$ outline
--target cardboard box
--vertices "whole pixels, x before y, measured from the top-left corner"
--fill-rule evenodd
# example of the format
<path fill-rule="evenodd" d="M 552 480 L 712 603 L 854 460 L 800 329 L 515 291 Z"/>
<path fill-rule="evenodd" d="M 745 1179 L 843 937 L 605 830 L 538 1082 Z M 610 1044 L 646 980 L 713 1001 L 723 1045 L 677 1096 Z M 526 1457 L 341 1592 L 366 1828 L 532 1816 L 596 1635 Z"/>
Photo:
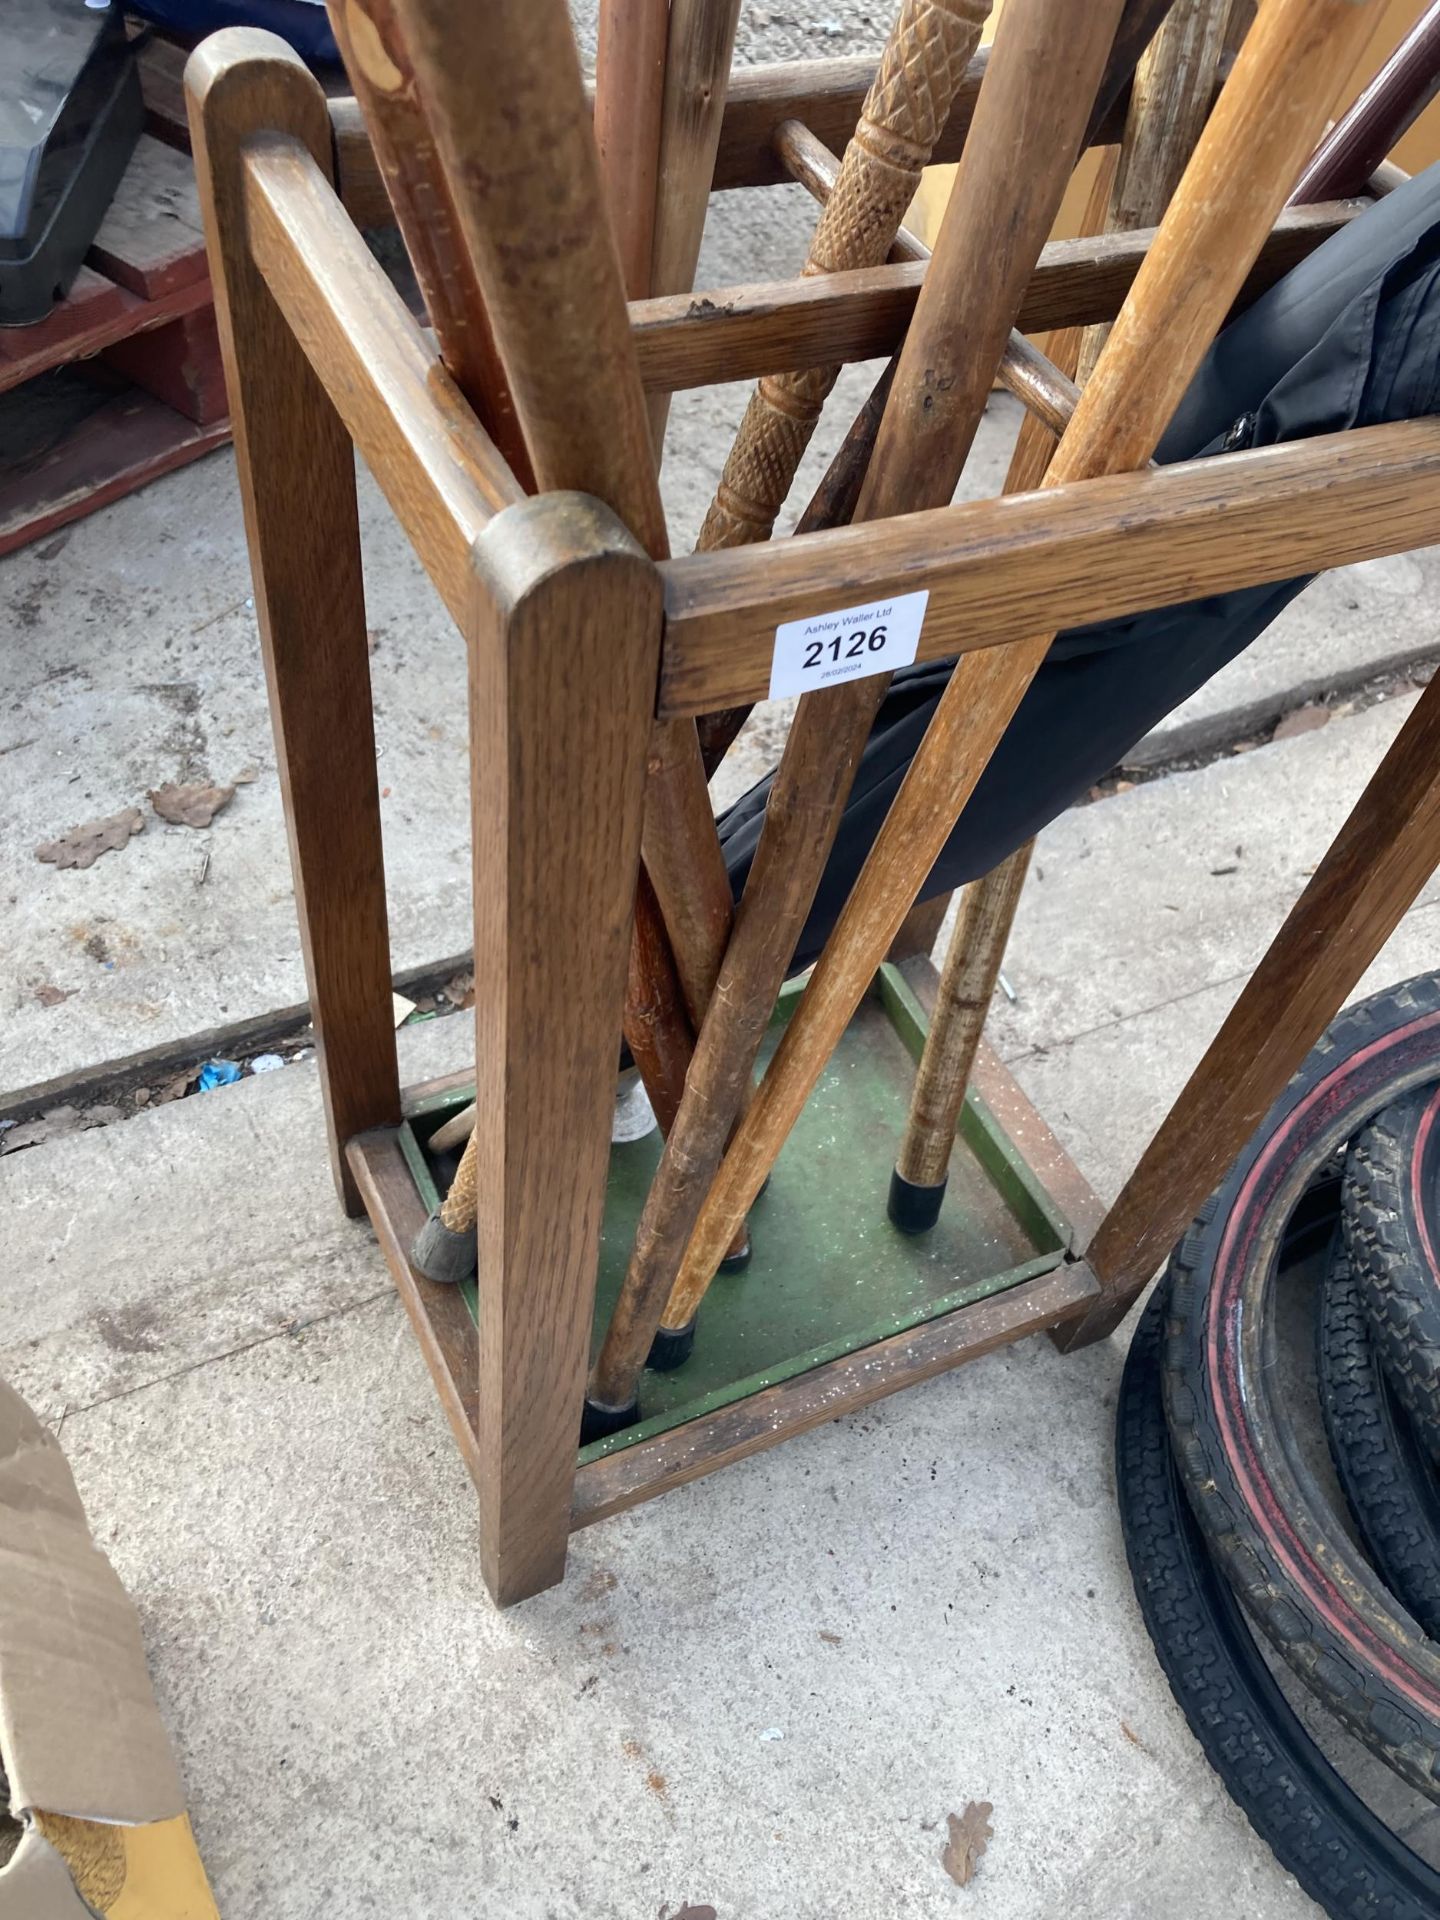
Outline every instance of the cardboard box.
<path fill-rule="evenodd" d="M 71 1473 L 58 1443 L 14 1391 L 0 1381 L 0 1751 L 13 1825 L 8 1828 L 9 1859 L 0 1846 L 0 1920 L 88 1920 L 96 1912 L 121 1920 L 218 1920 L 185 1812 L 183 1790 L 150 1685 L 136 1614 L 106 1556 L 94 1544 Z"/>

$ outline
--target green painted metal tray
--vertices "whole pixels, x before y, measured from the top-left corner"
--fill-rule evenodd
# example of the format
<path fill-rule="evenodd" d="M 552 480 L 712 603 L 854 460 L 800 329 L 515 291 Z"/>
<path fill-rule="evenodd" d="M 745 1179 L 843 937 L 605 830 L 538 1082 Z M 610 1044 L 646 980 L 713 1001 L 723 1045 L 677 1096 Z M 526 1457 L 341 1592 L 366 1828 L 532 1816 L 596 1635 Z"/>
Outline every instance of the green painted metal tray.
<path fill-rule="evenodd" d="M 751 1211 L 752 1261 L 740 1274 L 717 1276 L 702 1306 L 694 1352 L 683 1368 L 642 1377 L 640 1424 L 580 1450 L 580 1462 L 603 1457 L 831 1360 L 1054 1269 L 1071 1244 L 1071 1227 L 976 1093 L 968 1096 L 939 1225 L 916 1239 L 897 1233 L 886 1216 L 886 1196 L 926 1030 L 926 1014 L 897 968 L 882 968 L 776 1163 L 771 1182 Z M 598 1276 L 594 1340 L 597 1348 L 622 1281 L 636 1226 L 663 1144 L 657 1130 L 641 1140 L 613 1146 Z M 447 1116 L 476 1097 L 469 1087 L 413 1102 L 400 1132 L 402 1148 L 427 1209 L 437 1204 L 435 1177 L 423 1144 Z M 803 981 L 786 986 L 760 1058 L 766 1063 L 803 991 Z M 478 1312 L 475 1282 L 464 1289 L 472 1318 Z"/>

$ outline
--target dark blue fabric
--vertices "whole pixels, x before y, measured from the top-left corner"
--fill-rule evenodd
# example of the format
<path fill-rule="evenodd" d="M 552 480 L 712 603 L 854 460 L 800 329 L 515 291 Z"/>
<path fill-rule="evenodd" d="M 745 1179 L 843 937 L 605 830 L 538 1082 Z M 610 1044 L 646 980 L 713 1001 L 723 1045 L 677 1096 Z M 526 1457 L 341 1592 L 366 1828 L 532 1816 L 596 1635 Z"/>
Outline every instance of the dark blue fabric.
<path fill-rule="evenodd" d="M 225 27 L 249 26 L 267 29 L 286 39 L 310 64 L 339 64 L 339 54 L 324 6 L 305 0 L 130 0 L 128 9 L 186 40 L 197 40 Z"/>
<path fill-rule="evenodd" d="M 1283 441 L 1433 413 L 1440 400 L 1440 174 L 1439 163 L 1355 218 L 1235 320 L 1217 339 L 1162 442 L 1156 458 L 1168 462 Z M 1025 842 L 1114 767 L 1145 733 L 1247 647 L 1305 586 L 1309 577 L 1224 594 L 1061 634 L 1029 689 L 925 885 L 923 900 L 977 878 Z M 865 748 L 830 860 L 792 962 L 797 969 L 816 958 L 861 866 L 952 672 L 954 662 L 933 662 L 898 672 Z M 736 899 L 748 876 L 772 779 L 769 774 L 721 817 L 720 834 Z"/>

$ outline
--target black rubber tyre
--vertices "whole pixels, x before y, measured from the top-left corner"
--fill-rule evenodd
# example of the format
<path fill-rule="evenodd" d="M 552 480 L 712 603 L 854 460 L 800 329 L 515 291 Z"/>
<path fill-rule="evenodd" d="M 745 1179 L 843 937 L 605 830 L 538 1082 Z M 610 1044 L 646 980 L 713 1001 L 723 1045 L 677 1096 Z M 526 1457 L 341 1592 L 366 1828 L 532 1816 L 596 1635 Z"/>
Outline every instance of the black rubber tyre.
<path fill-rule="evenodd" d="M 1309 1475 L 1280 1404 L 1273 1372 L 1273 1275 L 1288 1219 L 1314 1173 L 1380 1109 L 1435 1075 L 1440 1054 L 1440 980 L 1426 975 L 1342 1013 L 1310 1055 L 1172 1258 L 1165 1354 L 1166 1405 L 1177 1462 L 1191 1502 L 1218 1562 L 1249 1613 L 1315 1694 L 1390 1767 L 1421 1792 L 1440 1800 L 1440 1651 L 1380 1582 Z"/>
<path fill-rule="evenodd" d="M 1431 1453 L 1440 1454 L 1440 1266 L 1436 1250 L 1440 1189 L 1440 1083 L 1418 1089 L 1384 1109 L 1358 1134 L 1347 1156 L 1343 1188 L 1344 1229 L 1353 1270 L 1363 1292 L 1385 1371 Z"/>
<path fill-rule="evenodd" d="M 1163 1409 L 1160 1355 L 1165 1301 L 1157 1289 L 1138 1326 L 1126 1364 L 1117 1407 L 1117 1488 L 1127 1555 L 1142 1615 L 1176 1701 L 1225 1788 L 1281 1863 L 1333 1920 L 1431 1920 L 1440 1910 L 1440 1877 L 1376 1817 L 1314 1745 L 1277 1685 L 1229 1588 L 1210 1560 L 1175 1470 Z"/>
<path fill-rule="evenodd" d="M 1425 1448 L 1419 1444 L 1406 1411 L 1396 1401 L 1377 1358 L 1365 1306 L 1341 1236 L 1337 1235 L 1331 1250 L 1329 1269 L 1321 1288 L 1317 1321 L 1317 1373 L 1322 1417 L 1336 1474 L 1373 1566 L 1391 1590 L 1431 1639 L 1440 1639 L 1440 1477 Z"/>

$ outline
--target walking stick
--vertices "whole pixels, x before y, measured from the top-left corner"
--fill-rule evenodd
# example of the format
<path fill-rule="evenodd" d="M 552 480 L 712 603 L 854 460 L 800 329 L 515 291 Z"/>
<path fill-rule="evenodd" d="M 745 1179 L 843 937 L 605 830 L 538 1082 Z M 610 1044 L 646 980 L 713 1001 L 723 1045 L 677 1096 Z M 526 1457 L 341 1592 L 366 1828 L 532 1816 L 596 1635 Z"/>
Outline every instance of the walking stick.
<path fill-rule="evenodd" d="M 912 453 L 912 485 L 944 470 L 947 502 L 983 409 L 1019 303 L 1070 177 L 1121 8 L 1121 0 L 1093 0 L 1077 24 L 1067 0 L 1010 0 L 1000 24 L 946 217 L 910 329 L 939 378 L 930 410 L 945 415 L 945 433 L 928 444 L 906 405 L 904 440 L 889 430 L 900 397 L 914 377 L 907 351 L 902 357 L 859 507 L 863 518 L 874 492 L 877 463 Z M 795 941 L 836 832 L 858 754 L 873 717 L 877 681 L 861 682 L 818 696 L 805 694 L 795 717 L 710 1013 L 701 1029 L 681 1106 L 642 1213 L 629 1268 L 589 1386 L 586 1432 L 610 1432 L 636 1418 L 636 1384 L 744 1091 Z M 659 1352 L 673 1363 L 688 1353 L 693 1315 L 665 1314 Z"/>
<path fill-rule="evenodd" d="M 737 490 L 739 520 L 755 529 L 732 540 L 720 537 L 736 518 L 718 513 L 719 493 L 700 535 L 699 546 L 745 544 L 768 537 L 838 368 L 761 383 L 749 406 L 720 484 Z M 1087 146 L 1130 80 L 1137 60 L 1175 0 L 1127 0 L 1086 127 Z M 850 430 L 836 465 L 855 479 L 863 478 L 897 362 L 894 357 Z M 749 706 L 702 715 L 697 725 L 707 775 L 713 773 L 750 713 Z M 815 166 L 791 121 L 777 129 L 776 144 L 797 178 L 815 191 Z M 826 478 L 796 531 L 809 531 L 845 523 L 816 509 L 823 495 L 840 500 L 844 488 Z M 746 471 L 753 465 L 764 474 L 773 506 L 744 491 Z M 877 232 L 873 242 L 874 258 L 841 264 L 876 264 L 886 256 Z M 903 9 L 890 38 L 892 47 L 901 38 L 906 16 Z M 814 406 L 807 423 L 803 413 L 791 423 L 789 408 Z M 761 399 L 767 393 L 780 399 L 780 418 Z M 883 61 L 872 92 L 881 92 L 887 68 Z M 854 169 L 868 165 L 868 148 L 861 147 Z M 858 128 L 843 164 L 848 164 L 862 132 Z M 1007 365 L 1023 373 L 1019 359 L 1007 354 Z M 827 207 L 838 182 L 826 182 Z M 810 253 L 815 257 L 821 240 L 818 233 Z M 748 453 L 741 452 L 749 428 Z"/>
<path fill-rule="evenodd" d="M 1239 288 L 1321 127 L 1329 100 L 1371 26 L 1380 0 L 1269 0 L 1249 35 L 1046 477 L 1046 485 L 1135 468 L 1148 458 Z M 665 1324 L 682 1325 L 701 1300 L 735 1217 L 747 1210 L 1054 637 L 1048 634 L 961 660 L 716 1180 L 684 1262 Z"/>
<path fill-rule="evenodd" d="M 889 1197 L 889 1218 L 905 1232 L 924 1232 L 938 1219 L 960 1111 L 1033 847 L 1033 841 L 967 888 L 942 974 Z M 1208 112 L 1215 75 L 1224 47 L 1228 8 L 1212 0 L 1178 0 L 1137 69 L 1105 230 L 1118 231 L 1153 226 L 1161 219 Z M 1435 1 L 1317 148 L 1289 203 L 1342 197 L 1360 192 L 1387 152 L 1440 89 L 1440 0 Z M 1078 371 L 1083 377 L 1103 346 L 1108 327 L 1087 328 Z"/>
<path fill-rule="evenodd" d="M 419 102 L 455 228 L 489 306 L 491 327 L 540 489 L 591 492 L 609 505 L 654 558 L 666 555 L 667 541 L 644 402 L 568 15 L 558 0 L 490 0 L 482 32 L 456 19 L 444 0 L 386 0 L 405 62 L 374 62 L 372 79 Z M 668 924 L 682 981 L 697 994 L 713 978 L 730 917 L 729 889 L 691 722 L 657 729 L 649 815 L 669 872 L 683 871 L 697 906 L 681 924 Z M 422 1231 L 414 1255 L 419 1269 L 439 1278 L 471 1270 L 475 1141 L 472 1137 L 446 1205 Z M 646 1033 L 636 1026 L 637 1060 L 654 1077 L 661 1065 L 643 1051 Z M 660 929 L 642 925 L 636 938 L 653 946 Z"/>
<path fill-rule="evenodd" d="M 1435 0 L 1398 44 L 1395 50 L 1321 143 L 1290 198 L 1294 205 L 1359 194 L 1388 154 L 1440 89 L 1440 0 Z"/>
<path fill-rule="evenodd" d="M 850 523 L 894 377 L 896 358 L 892 358 L 857 416 L 794 530 L 801 534 Z M 1072 414 L 1079 390 L 1067 373 L 1016 330 L 1012 328 L 996 374 L 998 380 L 1058 437 Z M 788 120 L 775 130 L 775 146 L 792 177 L 823 204 L 833 192 L 840 166 L 838 158 L 802 123 Z M 712 776 L 754 708 L 748 705 L 699 716 L 697 727 L 707 778 Z M 902 225 L 888 255 L 892 261 L 929 262 L 930 249 Z"/>
<path fill-rule="evenodd" d="M 990 12 L 991 0 L 903 0 L 853 137 L 847 146 L 836 187 L 822 211 L 802 272 L 815 274 L 882 265 L 919 182 Z M 762 378 L 751 397 L 699 536 L 700 550 L 731 547 L 767 539 L 840 369 L 830 366 Z"/>
<path fill-rule="evenodd" d="M 1034 848 L 1032 840 L 965 888 L 940 980 L 888 1197 L 888 1217 L 903 1233 L 918 1234 L 934 1228 L 943 1204 L 954 1141 L 977 1051 Z M 1158 225 L 1187 164 L 1209 111 L 1229 14 L 1228 0 L 1177 0 L 1137 65 L 1122 141 L 1114 165 L 1094 185 L 1084 231 L 1127 231 Z M 1063 353 L 1067 370 L 1089 377 L 1110 329 L 1098 324 L 1079 332 L 1067 330 L 1065 347 L 1049 342 L 1051 354 Z M 1041 436 L 1027 431 L 1018 446 L 1005 491 L 1020 491 L 1041 484 L 1049 453 L 1032 458 Z"/>
<path fill-rule="evenodd" d="M 657 180 L 670 8 L 668 0 L 600 0 L 597 27 L 594 121 L 595 139 L 627 298 L 640 300 L 650 295 Z"/>

